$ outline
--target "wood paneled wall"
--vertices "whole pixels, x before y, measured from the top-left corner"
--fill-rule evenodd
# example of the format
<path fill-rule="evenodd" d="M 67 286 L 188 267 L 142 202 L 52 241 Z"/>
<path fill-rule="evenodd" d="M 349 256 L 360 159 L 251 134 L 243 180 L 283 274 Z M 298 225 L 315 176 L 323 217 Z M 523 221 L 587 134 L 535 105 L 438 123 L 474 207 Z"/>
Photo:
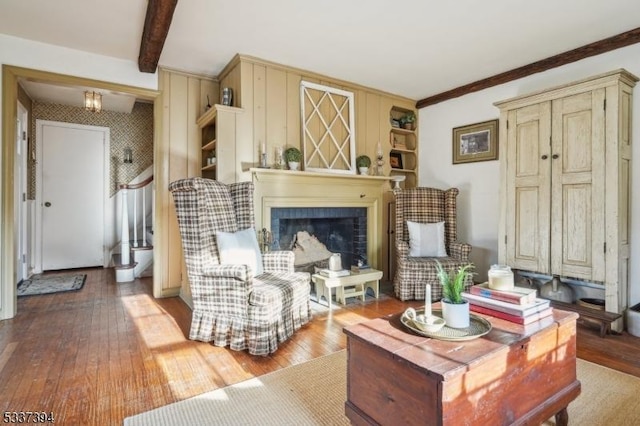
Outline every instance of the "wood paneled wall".
<path fill-rule="evenodd" d="M 392 105 L 414 111 L 415 100 L 402 97 L 307 71 L 294 68 L 243 55 L 236 55 L 219 76 L 220 88 L 229 87 L 233 89 L 234 96 L 233 105 L 245 109 L 238 132 L 238 144 L 243 147 L 240 150 L 243 169 L 240 180 L 250 180 L 249 167 L 257 165 L 259 161 L 259 151 L 262 143 L 266 143 L 269 164 L 273 163 L 276 146 L 294 146 L 302 149 L 301 140 L 300 81 L 304 80 L 353 92 L 355 101 L 356 155 L 366 154 L 375 162 L 377 143 L 381 142 L 387 153 L 389 146 L 389 115 Z M 389 173 L 388 159 L 386 161 L 385 174 Z"/>
<path fill-rule="evenodd" d="M 188 177 L 200 176 L 200 135 L 196 120 L 205 110 L 208 95 L 212 105 L 219 100 L 219 84 L 215 79 L 207 77 L 188 74 L 161 68 L 159 74 L 159 87 L 162 94 L 160 115 L 161 131 L 156 169 L 156 210 L 162 217 L 158 220 L 155 232 L 154 272 L 155 280 L 162 283 L 161 288 L 154 288 L 154 296 L 159 297 L 173 296 L 179 294 L 190 304 L 191 301 L 186 271 L 184 265 L 180 237 L 173 199 L 168 189 L 169 182 Z"/>
<path fill-rule="evenodd" d="M 378 142 L 380 142 L 385 153 L 384 174 L 388 176 L 390 172 L 388 154 L 391 147 L 390 140 L 390 112 L 392 107 L 415 111 L 415 100 L 402 97 L 307 71 L 285 66 L 245 55 L 236 55 L 219 75 L 220 90 L 224 87 L 230 87 L 234 94 L 233 106 L 242 107 L 245 112 L 241 115 L 237 133 L 237 160 L 243 165 L 238 180 L 252 180 L 249 168 L 259 164 L 259 152 L 262 142 L 267 145 L 268 163 L 272 165 L 276 146 L 297 147 L 302 150 L 300 97 L 300 82 L 304 80 L 353 92 L 355 108 L 355 142 L 356 155 L 366 154 L 370 157 L 374 166 Z M 385 275 L 385 279 L 392 279 L 392 253 L 386 233 L 390 232 L 387 204 L 394 199 L 390 191 L 386 191 L 384 196 L 385 204 L 383 208 L 383 235 L 380 253 L 374 253 L 375 257 L 380 259 Z"/>
<path fill-rule="evenodd" d="M 233 91 L 233 106 L 242 107 L 245 111 L 238 118 L 236 153 L 236 161 L 241 170 L 237 177 L 239 181 L 252 179 L 249 169 L 259 164 L 259 151 L 262 143 L 266 143 L 269 164 L 273 163 L 275 148 L 279 146 L 301 146 L 300 80 L 305 80 L 354 92 L 356 128 L 356 155 L 365 154 L 375 161 L 377 142 L 381 142 L 386 153 L 389 148 L 389 113 L 392 106 L 413 110 L 416 101 L 344 81 L 246 56 L 236 55 L 217 79 L 160 68 L 159 77 L 162 108 L 155 112 L 161 128 L 156 169 L 156 210 L 162 217 L 156 224 L 154 274 L 159 285 L 154 290 L 154 297 L 165 297 L 179 294 L 190 304 L 186 270 L 183 263 L 180 237 L 172 197 L 167 188 L 170 182 L 182 178 L 200 175 L 200 136 L 196 123 L 197 118 L 206 110 L 207 94 L 212 105 L 220 101 L 222 87 L 230 87 Z M 388 158 L 385 158 L 385 175 L 389 174 Z M 382 249 L 386 259 L 386 244 Z M 386 213 L 382 223 L 387 223 Z"/>

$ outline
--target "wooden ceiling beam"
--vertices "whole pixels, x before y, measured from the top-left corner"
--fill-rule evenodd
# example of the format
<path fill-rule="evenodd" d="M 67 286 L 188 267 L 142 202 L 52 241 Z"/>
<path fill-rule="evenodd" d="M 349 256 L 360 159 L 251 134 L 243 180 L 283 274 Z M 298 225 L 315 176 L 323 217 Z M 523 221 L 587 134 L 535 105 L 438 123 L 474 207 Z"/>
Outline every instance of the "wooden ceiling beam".
<path fill-rule="evenodd" d="M 178 0 L 149 0 L 147 8 L 138 61 L 139 68 L 140 72 L 155 73 L 158 63 L 169 29 L 175 8 Z"/>
<path fill-rule="evenodd" d="M 586 58 L 604 53 L 640 42 L 640 27 L 566 52 L 564 52 L 530 64 L 483 79 L 419 100 L 416 104 L 416 108 L 421 108 L 488 88 L 561 66 Z"/>

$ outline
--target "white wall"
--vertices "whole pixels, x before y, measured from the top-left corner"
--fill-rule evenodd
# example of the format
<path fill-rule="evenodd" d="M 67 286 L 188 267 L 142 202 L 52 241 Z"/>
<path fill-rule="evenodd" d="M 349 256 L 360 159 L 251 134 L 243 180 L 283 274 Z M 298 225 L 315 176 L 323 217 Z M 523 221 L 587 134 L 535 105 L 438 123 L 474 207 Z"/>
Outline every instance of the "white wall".
<path fill-rule="evenodd" d="M 152 74 L 139 72 L 136 61 L 129 61 L 41 43 L 0 34 L 0 65 L 4 64 L 63 74 L 150 89 L 158 90 L 158 78 L 157 73 Z M 14 284 L 0 282 L 0 319 L 11 318 L 14 314 L 15 289 L 10 287 Z M 0 246 L 0 259 L 9 254 L 3 253 L 4 247 Z M 0 129 L 2 129 L 2 106 L 0 102 Z M 3 185 L 2 179 L 3 173 L 0 169 L 0 189 Z M 0 196 L 0 212 L 5 210 Z M 2 90 L 0 84 L 0 100 L 2 96 Z M 3 160 L 0 156 L 0 165 Z M 2 72 L 0 67 L 0 79 Z"/>
<path fill-rule="evenodd" d="M 157 90 L 158 86 L 157 72 L 153 74 L 140 72 L 136 61 L 130 61 L 52 45 L 0 34 L 0 63 L 34 69 L 128 85 L 149 89 Z"/>
<path fill-rule="evenodd" d="M 488 89 L 424 108 L 419 111 L 419 132 L 420 154 L 419 185 L 442 188 L 457 187 L 461 190 L 458 199 L 458 240 L 473 245 L 471 257 L 477 267 L 478 279 L 486 279 L 486 274 L 491 264 L 497 263 L 499 198 L 499 161 L 452 165 L 452 129 L 459 126 L 499 118 L 499 110 L 492 104 L 497 101 L 571 82 L 620 68 L 624 68 L 640 77 L 640 43 L 631 46 L 600 55 Z M 640 88 L 636 87 L 633 108 L 633 130 L 632 169 L 630 302 L 634 304 L 640 302 L 640 196 L 638 190 L 640 186 Z"/>

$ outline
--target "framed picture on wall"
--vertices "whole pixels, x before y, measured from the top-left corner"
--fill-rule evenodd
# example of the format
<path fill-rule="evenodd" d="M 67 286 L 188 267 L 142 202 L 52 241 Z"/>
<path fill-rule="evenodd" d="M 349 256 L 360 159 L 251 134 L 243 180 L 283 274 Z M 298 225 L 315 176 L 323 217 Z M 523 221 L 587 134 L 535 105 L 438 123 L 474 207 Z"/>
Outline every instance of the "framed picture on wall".
<path fill-rule="evenodd" d="M 391 152 L 390 155 L 389 163 L 391 168 L 396 169 L 403 169 L 402 154 L 398 152 Z"/>
<path fill-rule="evenodd" d="M 453 153 L 453 164 L 467 163 L 481 161 L 498 160 L 498 138 L 497 134 L 498 130 L 498 119 L 469 125 L 453 128 L 453 135 L 452 145 Z"/>

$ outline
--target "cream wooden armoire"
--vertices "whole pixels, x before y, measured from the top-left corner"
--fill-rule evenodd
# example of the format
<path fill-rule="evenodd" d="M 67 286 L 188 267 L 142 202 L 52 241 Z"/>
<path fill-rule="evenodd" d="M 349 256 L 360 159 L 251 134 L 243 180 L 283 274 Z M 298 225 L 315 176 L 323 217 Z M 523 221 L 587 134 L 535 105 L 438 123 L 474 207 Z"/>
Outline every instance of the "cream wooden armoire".
<path fill-rule="evenodd" d="M 500 149 L 501 184 L 499 233 L 499 261 L 516 269 L 583 280 L 604 286 L 606 311 L 621 313 L 628 307 L 628 277 L 629 273 L 631 126 L 632 90 L 638 78 L 624 70 L 617 70 L 570 84 L 496 103 L 500 110 Z"/>

